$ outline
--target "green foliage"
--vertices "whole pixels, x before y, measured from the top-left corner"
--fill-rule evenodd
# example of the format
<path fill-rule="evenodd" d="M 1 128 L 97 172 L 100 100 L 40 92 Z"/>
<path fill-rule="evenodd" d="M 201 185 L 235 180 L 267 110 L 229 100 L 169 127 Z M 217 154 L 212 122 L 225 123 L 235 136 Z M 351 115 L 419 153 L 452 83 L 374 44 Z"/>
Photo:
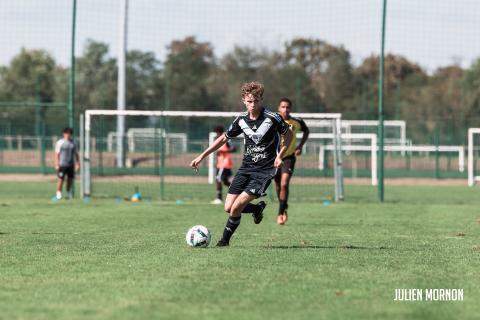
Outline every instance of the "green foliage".
<path fill-rule="evenodd" d="M 207 110 L 211 105 L 207 91 L 206 83 L 213 61 L 213 49 L 209 43 L 200 43 L 196 41 L 194 37 L 188 37 L 183 40 L 177 41 L 172 41 L 169 47 L 169 53 L 165 65 L 165 79 L 168 83 L 170 91 L 171 107 L 177 110 L 187 110 L 198 109 Z"/>
<path fill-rule="evenodd" d="M 480 57 L 472 66 L 469 70 L 466 71 L 463 79 L 463 83 L 465 92 L 464 102 L 466 106 L 464 111 L 466 117 L 478 117 L 480 110 Z"/>
<path fill-rule="evenodd" d="M 305 38 L 296 38 L 286 42 L 283 48 L 274 51 L 238 46 L 220 57 L 216 57 L 211 43 L 198 41 L 194 36 L 170 42 L 165 61 L 160 62 L 153 53 L 134 50 L 127 52 L 127 107 L 138 109 L 205 110 L 243 111 L 239 93 L 240 84 L 248 81 L 259 80 L 265 83 L 265 104 L 274 109 L 279 98 L 286 96 L 292 99 L 296 110 L 304 112 L 342 112 L 347 119 L 376 119 L 378 98 L 378 57 L 371 55 L 356 65 L 352 63 L 348 49 L 319 39 Z M 454 65 L 445 66 L 430 72 L 405 57 L 391 53 L 385 56 L 385 109 L 386 119 L 407 119 L 409 135 L 416 143 L 432 143 L 435 132 L 440 134 L 442 144 L 459 144 L 465 141 L 465 128 L 477 125 L 480 108 L 480 59 L 467 69 Z M 23 49 L 7 66 L 0 67 L 0 101 L 66 101 L 68 94 L 68 68 L 58 65 L 50 54 L 44 51 Z M 108 45 L 94 40 L 87 40 L 81 56 L 77 57 L 76 82 L 76 116 L 88 108 L 114 108 L 116 104 L 117 65 Z M 31 123 L 34 113 L 8 109 L 9 120 L 21 121 L 18 117 L 21 113 L 24 121 Z M 49 119 L 54 123 L 63 121 L 56 111 L 47 111 Z"/>
<path fill-rule="evenodd" d="M 116 106 L 117 75 L 116 60 L 109 56 L 109 47 L 105 44 L 90 40 L 86 43 L 82 57 L 77 58 L 76 64 L 77 68 L 76 73 L 76 105 L 79 106 L 77 111 L 82 113 L 82 109 L 103 108 L 110 109 Z"/>
<path fill-rule="evenodd" d="M 13 58 L 9 66 L 0 68 L 0 101 L 43 102 L 50 102 L 54 101 L 57 90 L 61 86 L 57 78 L 63 71 L 56 66 L 54 58 L 47 52 L 43 50 L 27 50 L 22 48 L 19 54 Z M 4 120 L 0 122 L 0 131 L 8 131 L 13 134 L 32 133 L 38 134 L 40 129 L 40 118 L 51 117 L 52 121 L 58 120 L 54 112 L 50 113 L 43 108 L 7 106 L 2 111 L 2 115 Z"/>
<path fill-rule="evenodd" d="M 3 101 L 35 101 L 38 97 L 41 101 L 46 102 L 53 101 L 55 88 L 55 60 L 50 54 L 43 50 L 27 50 L 22 48 L 20 53 L 12 59 L 9 67 L 3 67 L 0 71 L 0 95 Z"/>

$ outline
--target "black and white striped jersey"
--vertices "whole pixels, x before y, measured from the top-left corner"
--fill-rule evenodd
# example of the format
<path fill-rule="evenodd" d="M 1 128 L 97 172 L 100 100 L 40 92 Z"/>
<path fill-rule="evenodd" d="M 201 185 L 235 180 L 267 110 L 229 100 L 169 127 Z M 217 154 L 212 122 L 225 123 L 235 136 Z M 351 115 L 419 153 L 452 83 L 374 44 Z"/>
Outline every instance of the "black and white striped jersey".
<path fill-rule="evenodd" d="M 290 126 L 283 120 L 279 114 L 263 108 L 258 118 L 255 120 L 250 119 L 248 112 L 241 113 L 232 123 L 225 134 L 228 139 L 238 136 L 243 133 L 245 146 L 244 155 L 242 163 L 239 172 L 256 172 L 274 168 L 274 161 L 276 157 L 280 140 L 280 135 L 286 134 Z"/>

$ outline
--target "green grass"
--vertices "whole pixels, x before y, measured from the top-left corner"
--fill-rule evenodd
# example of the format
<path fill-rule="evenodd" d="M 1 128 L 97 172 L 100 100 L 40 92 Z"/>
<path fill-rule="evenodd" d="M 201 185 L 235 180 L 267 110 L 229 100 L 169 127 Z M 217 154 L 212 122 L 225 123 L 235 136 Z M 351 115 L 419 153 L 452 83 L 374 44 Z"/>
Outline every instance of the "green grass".
<path fill-rule="evenodd" d="M 189 226 L 203 223 L 213 232 L 213 243 L 219 238 L 226 218 L 221 208 L 200 202 L 172 203 L 117 203 L 113 200 L 73 201 L 49 202 L 53 186 L 40 183 L 1 183 L 0 191 L 0 319 L 333 319 L 478 319 L 480 315 L 480 230 L 479 190 L 462 187 L 386 187 L 386 204 L 375 203 L 375 188 L 364 186 L 346 187 L 346 203 L 325 206 L 320 202 L 291 203 L 289 223 L 281 228 L 274 223 L 276 204 L 269 201 L 264 222 L 255 226 L 248 215 L 244 217 L 230 248 L 191 249 L 185 245 L 184 235 Z M 464 288 L 464 302 L 393 302 L 394 288 Z"/>

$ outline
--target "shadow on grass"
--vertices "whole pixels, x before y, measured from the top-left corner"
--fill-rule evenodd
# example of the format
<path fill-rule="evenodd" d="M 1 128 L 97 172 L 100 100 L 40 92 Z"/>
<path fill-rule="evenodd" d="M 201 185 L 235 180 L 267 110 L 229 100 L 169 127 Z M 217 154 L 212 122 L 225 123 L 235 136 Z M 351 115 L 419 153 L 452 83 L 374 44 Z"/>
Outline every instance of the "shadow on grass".
<path fill-rule="evenodd" d="M 73 234 L 75 233 L 61 232 L 33 232 L 30 234 L 39 235 L 66 235 Z"/>
<path fill-rule="evenodd" d="M 372 247 L 356 246 L 352 245 L 336 246 L 332 246 L 310 245 L 293 245 L 289 246 L 283 245 L 274 245 L 270 246 L 263 246 L 263 248 L 270 249 L 340 249 L 361 250 L 382 250 L 393 249 L 386 247 L 382 246 L 378 247 Z"/>
<path fill-rule="evenodd" d="M 31 234 L 36 235 L 66 235 L 73 234 L 75 233 L 61 232 L 31 232 Z M 0 235 L 8 235 L 13 233 L 7 232 L 0 232 Z"/>

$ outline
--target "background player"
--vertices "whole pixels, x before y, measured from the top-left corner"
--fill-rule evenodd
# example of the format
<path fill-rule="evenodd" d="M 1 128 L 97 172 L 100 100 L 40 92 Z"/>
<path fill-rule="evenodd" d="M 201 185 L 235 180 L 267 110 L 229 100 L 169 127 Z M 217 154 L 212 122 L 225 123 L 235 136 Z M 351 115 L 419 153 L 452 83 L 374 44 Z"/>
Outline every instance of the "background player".
<path fill-rule="evenodd" d="M 75 143 L 73 141 L 73 129 L 67 126 L 63 131 L 63 138 L 57 141 L 55 145 L 55 149 L 54 164 L 58 179 L 57 184 L 56 199 L 60 200 L 62 197 L 62 189 L 65 176 L 67 176 L 67 185 L 66 183 L 67 199 L 73 198 L 72 189 L 75 174 L 75 170 L 79 170 L 79 157 Z"/>
<path fill-rule="evenodd" d="M 288 215 L 287 211 L 288 207 L 289 185 L 291 177 L 293 173 L 297 156 L 301 155 L 303 146 L 307 140 L 309 135 L 309 130 L 305 123 L 301 118 L 293 117 L 290 114 L 292 107 L 291 99 L 283 98 L 279 100 L 278 111 L 282 118 L 290 127 L 293 133 L 293 137 L 290 143 L 283 138 L 281 142 L 281 146 L 287 146 L 283 159 L 283 165 L 281 169 L 277 171 L 275 178 L 276 189 L 279 202 L 279 206 L 277 219 L 277 223 L 282 225 L 285 224 L 288 219 Z M 302 138 L 298 146 L 296 135 L 300 131 L 304 132 Z"/>
<path fill-rule="evenodd" d="M 231 185 L 230 180 L 229 180 L 232 175 L 232 171 L 233 163 L 230 156 L 230 152 L 234 152 L 235 148 L 231 143 L 227 141 L 224 145 L 219 148 L 217 152 L 216 167 L 216 184 L 217 198 L 210 203 L 215 204 L 223 204 L 222 189 L 222 184 L 228 187 Z M 223 126 L 217 126 L 213 131 L 217 134 L 216 139 L 225 134 Z"/>
<path fill-rule="evenodd" d="M 263 85 L 257 82 L 243 84 L 241 91 L 242 100 L 248 111 L 239 115 L 232 123 L 226 133 L 218 138 L 201 154 L 191 162 L 190 166 L 196 170 L 203 159 L 226 143 L 228 139 L 235 137 L 243 133 L 245 137 L 245 149 L 242 164 L 236 174 L 229 189 L 225 204 L 225 210 L 229 215 L 222 238 L 216 246 L 228 246 L 231 237 L 240 223 L 242 213 L 252 213 L 255 224 L 260 223 L 263 218 L 263 211 L 266 205 L 263 201 L 256 204 L 250 204 L 252 200 L 265 195 L 265 191 L 276 173 L 277 168 L 283 165 L 282 157 L 287 148 L 284 146 L 279 149 L 280 135 L 284 135 L 285 145 L 289 144 L 292 138 L 292 133 L 288 126 L 278 114 L 265 109 L 261 104 L 263 97 L 264 89 Z"/>

